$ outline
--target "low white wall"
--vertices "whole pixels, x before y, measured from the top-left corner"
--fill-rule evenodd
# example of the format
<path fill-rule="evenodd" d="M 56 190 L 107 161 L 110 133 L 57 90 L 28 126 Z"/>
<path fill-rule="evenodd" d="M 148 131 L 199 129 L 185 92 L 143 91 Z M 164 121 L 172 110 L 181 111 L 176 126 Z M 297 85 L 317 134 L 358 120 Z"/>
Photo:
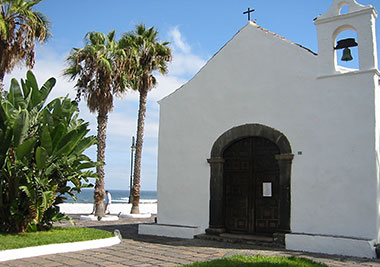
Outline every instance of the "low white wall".
<path fill-rule="evenodd" d="M 62 203 L 64 204 L 59 204 L 60 210 L 62 213 L 69 214 L 89 214 L 92 212 L 93 208 L 93 204 L 83 203 Z M 110 213 L 113 214 L 119 214 L 120 212 L 124 214 L 128 214 L 130 213 L 132 204 L 111 204 L 110 209 Z M 140 209 L 140 213 L 146 213 L 157 214 L 157 203 L 148 203 L 144 204 L 140 203 L 139 207 Z"/>
<path fill-rule="evenodd" d="M 67 243 L 53 244 L 38 246 L 0 251 L 0 262 L 5 261 L 33 257 L 52 254 L 73 252 L 82 250 L 91 249 L 101 248 L 110 246 L 118 244 L 121 242 L 120 238 L 116 237 L 93 240 Z"/>
<path fill-rule="evenodd" d="M 370 258 L 376 258 L 376 254 L 374 245 L 376 241 L 372 240 L 368 240 L 342 237 L 326 236 L 311 235 L 299 234 L 287 234 L 285 241 L 286 245 L 286 249 L 290 250 L 301 251 L 306 251 L 310 252 L 340 255 L 361 257 Z"/>
<path fill-rule="evenodd" d="M 139 234 L 148 235 L 161 236 L 172 237 L 189 239 L 193 239 L 195 235 L 202 233 L 199 227 L 185 226 L 175 225 L 153 224 L 140 224 L 139 227 L 138 232 Z"/>

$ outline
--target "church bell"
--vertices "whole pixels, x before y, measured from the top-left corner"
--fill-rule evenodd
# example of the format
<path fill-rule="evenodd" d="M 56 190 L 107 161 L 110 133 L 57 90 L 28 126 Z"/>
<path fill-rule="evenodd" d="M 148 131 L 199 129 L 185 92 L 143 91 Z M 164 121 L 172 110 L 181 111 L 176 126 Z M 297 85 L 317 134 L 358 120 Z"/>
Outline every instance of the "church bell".
<path fill-rule="evenodd" d="M 352 53 L 351 55 L 351 50 L 347 47 L 348 48 L 344 48 L 343 53 L 341 60 L 344 61 L 349 61 L 353 60 Z"/>
<path fill-rule="evenodd" d="M 343 55 L 341 59 L 343 61 L 349 61 L 353 60 L 353 59 L 350 48 L 348 47 L 354 47 L 358 46 L 354 38 L 349 38 L 341 40 L 340 39 L 337 43 L 337 45 L 334 49 L 338 50 L 339 49 L 344 49 L 343 51 Z"/>

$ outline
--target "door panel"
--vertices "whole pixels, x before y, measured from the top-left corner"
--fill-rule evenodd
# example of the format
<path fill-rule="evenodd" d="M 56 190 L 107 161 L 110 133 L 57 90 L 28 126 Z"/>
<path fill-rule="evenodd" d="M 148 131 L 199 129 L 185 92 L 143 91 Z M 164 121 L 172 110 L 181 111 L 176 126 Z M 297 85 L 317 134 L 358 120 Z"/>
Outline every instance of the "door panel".
<path fill-rule="evenodd" d="M 224 155 L 226 160 L 224 166 L 224 175 L 226 183 L 224 184 L 225 200 L 225 222 L 226 228 L 230 229 L 233 232 L 249 232 L 249 211 L 250 201 L 249 197 L 250 193 L 250 174 L 251 170 L 250 165 L 250 142 L 247 140 L 242 140 L 226 151 Z"/>
<path fill-rule="evenodd" d="M 257 233 L 271 233 L 275 232 L 279 224 L 279 167 L 273 155 L 279 154 L 279 150 L 275 144 L 264 138 L 260 137 L 251 137 L 237 141 L 227 148 L 224 153 L 224 209 L 226 230 L 230 232 Z"/>

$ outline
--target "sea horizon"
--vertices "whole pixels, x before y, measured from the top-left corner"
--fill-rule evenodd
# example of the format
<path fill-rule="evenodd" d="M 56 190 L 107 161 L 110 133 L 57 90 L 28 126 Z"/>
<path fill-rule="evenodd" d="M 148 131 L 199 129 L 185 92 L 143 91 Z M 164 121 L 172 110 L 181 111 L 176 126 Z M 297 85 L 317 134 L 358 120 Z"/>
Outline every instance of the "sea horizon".
<path fill-rule="evenodd" d="M 75 194 L 77 195 L 77 200 L 75 201 L 72 197 L 68 196 L 64 203 L 93 203 L 94 201 L 93 197 L 94 189 L 95 188 L 83 188 L 79 194 Z M 106 189 L 110 192 L 112 199 L 112 203 L 129 203 L 130 190 L 124 190 Z M 157 191 L 155 190 L 141 190 L 140 199 L 143 200 L 157 200 Z"/>

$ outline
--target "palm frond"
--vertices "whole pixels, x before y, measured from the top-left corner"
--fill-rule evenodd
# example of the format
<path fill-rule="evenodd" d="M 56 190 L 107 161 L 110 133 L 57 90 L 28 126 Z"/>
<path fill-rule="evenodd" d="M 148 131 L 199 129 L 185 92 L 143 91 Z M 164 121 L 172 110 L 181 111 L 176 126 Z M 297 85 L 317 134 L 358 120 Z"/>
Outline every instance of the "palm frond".
<path fill-rule="evenodd" d="M 1 11 L 0 20 L 0 37 L 3 44 L 0 49 L 0 73 L 10 73 L 16 64 L 21 62 L 26 64 L 29 68 L 33 68 L 34 64 L 35 45 L 36 39 L 42 43 L 46 41 L 51 34 L 50 31 L 50 23 L 47 17 L 40 12 L 32 10 L 42 0 L 4 0 L 0 2 Z M 1 81 L 4 77 L 0 77 Z"/>
<path fill-rule="evenodd" d="M 118 91 L 126 88 L 124 80 L 124 76 L 120 73 L 119 68 L 122 67 L 122 60 L 127 59 L 127 54 L 119 45 L 115 40 L 116 33 L 113 29 L 107 35 L 103 33 L 93 31 L 86 34 L 84 40 L 85 46 L 80 49 L 73 49 L 67 59 L 68 67 L 63 73 L 73 79 L 78 79 L 76 86 L 79 95 L 83 95 L 86 100 L 90 111 L 94 112 L 103 109 L 110 111 L 113 107 L 112 92 L 118 93 Z"/>

